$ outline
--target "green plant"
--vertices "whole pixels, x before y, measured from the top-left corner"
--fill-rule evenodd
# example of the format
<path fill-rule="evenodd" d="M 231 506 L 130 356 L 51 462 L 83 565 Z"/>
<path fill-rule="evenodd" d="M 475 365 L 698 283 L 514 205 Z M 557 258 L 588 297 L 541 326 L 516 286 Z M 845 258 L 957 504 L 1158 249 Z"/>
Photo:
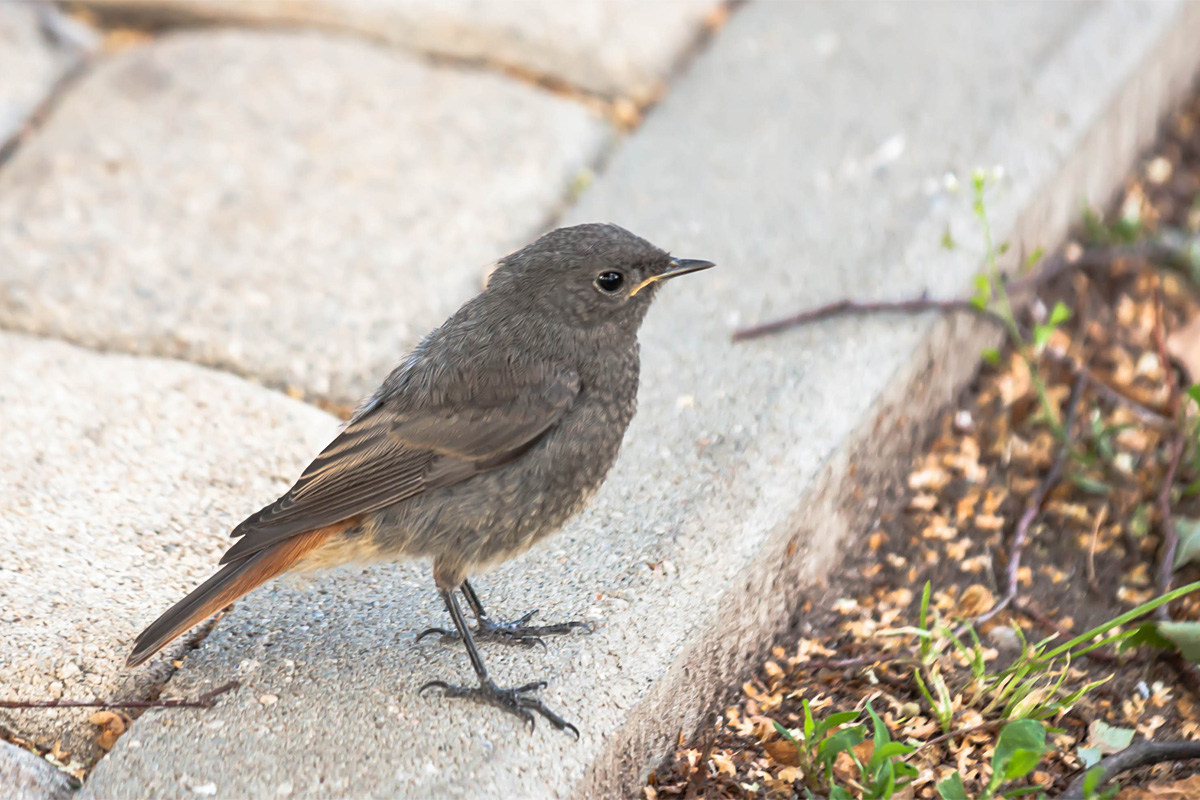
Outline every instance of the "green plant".
<path fill-rule="evenodd" d="M 1036 323 L 1031 333 L 1031 339 L 1027 339 L 1016 319 L 1004 277 L 998 266 L 998 259 L 1007 249 L 1005 243 L 997 246 L 994 241 L 984 195 L 993 183 L 983 169 L 975 169 L 972 175 L 973 199 L 972 208 L 981 227 L 984 239 L 985 271 L 975 279 L 976 292 L 970 301 L 979 309 L 990 311 L 1003 325 L 1012 346 L 1026 364 L 1044 417 L 1058 440 L 1066 439 L 1057 407 L 1049 398 L 1046 385 L 1037 368 L 1035 357 L 1042 351 L 1054 330 L 1071 316 L 1070 310 L 1060 302 L 1056 304 L 1044 322 Z M 992 364 L 998 361 L 999 353 L 990 349 L 982 355 Z M 1042 255 L 1038 249 L 1025 264 L 1030 268 Z"/>
<path fill-rule="evenodd" d="M 1035 720 L 1023 719 L 1008 724 L 1001 731 L 992 756 L 992 776 L 978 800 L 990 800 L 995 797 L 1011 798 L 1038 791 L 1040 787 L 1017 787 L 1004 791 L 999 791 L 1002 784 L 1023 778 L 1032 772 L 1048 750 L 1045 740 L 1046 728 L 1044 724 Z M 937 783 L 936 788 L 942 800 L 969 800 L 961 774 L 956 771 Z"/>
<path fill-rule="evenodd" d="M 886 725 L 868 702 L 866 709 L 872 724 L 871 738 L 872 748 L 865 765 L 854 748 L 868 739 L 865 723 L 849 724 L 859 717 L 859 712 L 840 712 L 818 721 L 813 717 L 810 705 L 806 699 L 802 701 L 804 720 L 799 736 L 776 721 L 773 726 L 780 735 L 796 747 L 799 767 L 804 776 L 806 796 L 812 798 L 819 792 L 832 800 L 852 800 L 854 790 L 865 800 L 887 800 L 916 777 L 919 770 L 902 760 L 916 749 L 912 746 L 892 740 Z M 858 781 L 850 781 L 851 787 L 840 785 L 834 773 L 834 766 L 840 753 L 846 753 L 858 769 Z"/>
<path fill-rule="evenodd" d="M 1053 636 L 1031 645 L 1018 627 L 1013 627 L 1022 651 L 1006 668 L 989 672 L 983 647 L 971 626 L 964 626 L 967 641 L 936 614 L 931 619 L 928 611 L 930 586 L 925 584 L 917 627 L 906 627 L 887 632 L 892 635 L 907 634 L 918 636 L 919 662 L 912 675 L 931 713 L 948 733 L 955 713 L 954 694 L 960 694 L 964 705 L 978 709 L 983 715 L 1006 720 L 1045 720 L 1072 707 L 1081 697 L 1106 682 L 1108 678 L 1089 682 L 1069 692 L 1063 689 L 1071 661 L 1091 651 L 1109 645 L 1150 644 L 1179 650 L 1188 659 L 1200 661 L 1200 623 L 1150 623 L 1128 630 L 1121 630 L 1125 625 L 1182 596 L 1200 588 L 1200 581 L 1180 588 L 1141 605 L 1083 633 L 1052 649 Z M 951 687 L 944 677 L 944 660 L 954 653 L 965 659 L 971 675 L 963 686 Z"/>

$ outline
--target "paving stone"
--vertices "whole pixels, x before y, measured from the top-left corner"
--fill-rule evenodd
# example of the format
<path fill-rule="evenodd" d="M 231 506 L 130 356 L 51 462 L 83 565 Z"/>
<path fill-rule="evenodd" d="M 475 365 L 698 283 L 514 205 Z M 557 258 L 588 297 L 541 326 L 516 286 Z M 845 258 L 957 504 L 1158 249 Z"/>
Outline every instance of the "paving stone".
<path fill-rule="evenodd" d="M 0 325 L 118 351 L 182 357 L 350 403 L 374 388 L 409 346 L 477 290 L 485 265 L 527 240 L 560 204 L 572 179 L 595 158 L 609 135 L 606 124 L 575 103 L 498 75 L 432 65 L 369 43 L 309 33 L 201 32 L 171 35 L 103 62 L 72 90 L 44 127 L 0 173 Z"/>
<path fill-rule="evenodd" d="M 867 529 L 887 475 L 896 475 L 923 418 L 967 380 L 995 331 L 964 320 L 883 317 L 840 320 L 751 344 L 730 344 L 733 326 L 851 294 L 884 297 L 964 293 L 978 264 L 966 251 L 946 252 L 938 244 L 947 223 L 967 242 L 973 229 L 968 201 L 940 190 L 944 172 L 1003 162 L 1010 175 L 994 203 L 997 236 L 1052 246 L 1085 198 L 1103 199 L 1197 67 L 1200 14 L 1187 4 L 844 4 L 755 3 L 746 5 L 614 159 L 566 220 L 614 219 L 681 255 L 718 260 L 719 268 L 665 289 L 645 325 L 640 410 L 612 476 L 589 509 L 562 534 L 477 582 L 484 600 L 502 617 L 537 607 L 546 620 L 594 619 L 595 633 L 548 640 L 546 651 L 484 646 L 484 658 L 502 684 L 547 678 L 546 701 L 580 726 L 580 742 L 540 725 L 534 735 L 498 711 L 416 694 L 428 678 L 470 679 L 462 647 L 411 641 L 425 625 L 446 623 L 424 565 L 402 565 L 322 578 L 307 590 L 283 590 L 239 603 L 168 684 L 177 695 L 203 691 L 237 676 L 245 686 L 209 711 L 148 712 L 94 771 L 83 797 L 188 797 L 197 783 L 225 796 L 288 796 L 626 798 L 654 759 L 661 758 L 787 622 L 801 589 L 816 586 L 847 532 Z"/>
<path fill-rule="evenodd" d="M 622 0 L 575 0 L 566 3 L 531 0 L 265 0 L 85 0 L 96 9 L 125 18 L 180 24 L 198 20 L 272 24 L 310 24 L 344 29 L 423 52 L 516 67 L 539 76 L 548 76 L 591 91 L 640 99 L 651 96 L 702 30 L 704 20 L 719 4 L 713 0 L 655 0 L 633 3 Z"/>
<path fill-rule="evenodd" d="M 291 483 L 309 458 L 335 435 L 338 422 L 323 412 L 225 373 L 174 361 L 92 353 L 69 344 L 0 332 L 0 575 L 0 698 L 30 700 L 142 699 L 172 671 L 167 658 L 149 668 L 130 672 L 122 664 L 135 635 L 158 614 L 212 572 L 232 526 Z M 82 764 L 98 755 L 88 709 L 0 711 L 0 725 L 48 747 L 57 740 Z M 186 643 L 173 644 L 169 657 L 178 658 Z"/>
<path fill-rule="evenodd" d="M 37 755 L 0 739 L 0 786 L 3 790 L 6 800 L 66 800 L 74 795 L 74 786 L 71 778 Z"/>
<path fill-rule="evenodd" d="M 0 149 L 22 128 L 32 113 L 49 95 L 60 78 L 79 62 L 94 44 L 94 40 L 85 29 L 64 19 L 53 8 L 30 2 L 10 2 L 0 2 Z"/>

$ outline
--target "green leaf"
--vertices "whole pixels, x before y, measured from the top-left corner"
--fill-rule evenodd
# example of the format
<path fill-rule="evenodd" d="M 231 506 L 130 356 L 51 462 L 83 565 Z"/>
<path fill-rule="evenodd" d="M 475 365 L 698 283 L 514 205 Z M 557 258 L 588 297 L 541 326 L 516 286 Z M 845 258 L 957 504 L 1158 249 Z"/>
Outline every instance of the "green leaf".
<path fill-rule="evenodd" d="M 1093 765 L 1089 767 L 1084 779 L 1083 790 L 1083 794 L 1085 798 L 1090 798 L 1095 797 L 1105 771 L 1103 767 Z"/>
<path fill-rule="evenodd" d="M 803 731 L 805 742 L 811 746 L 813 741 L 813 735 L 815 731 L 815 725 L 811 711 L 810 705 L 807 699 L 801 699 L 804 715 Z"/>
<path fill-rule="evenodd" d="M 1089 726 L 1089 734 L 1088 738 L 1089 744 L 1093 746 L 1102 754 L 1113 754 L 1125 749 L 1130 745 L 1136 732 L 1134 729 L 1123 728 L 1109 725 L 1099 720 L 1095 720 Z M 1085 762 L 1085 766 L 1092 765 Z"/>
<path fill-rule="evenodd" d="M 1053 308 L 1047 321 L 1047 324 L 1052 327 L 1056 327 L 1071 318 L 1071 311 L 1062 301 L 1058 301 Z"/>
<path fill-rule="evenodd" d="M 785 739 L 798 747 L 799 747 L 799 742 L 789 729 L 785 727 L 777 721 L 771 720 L 776 731 Z"/>
<path fill-rule="evenodd" d="M 981 356 L 989 365 L 996 366 L 1000 364 L 1000 354 L 997 348 L 987 348 L 982 351 Z"/>
<path fill-rule="evenodd" d="M 1068 476 L 1071 483 L 1081 490 L 1090 494 L 1103 496 L 1112 493 L 1112 487 L 1108 484 L 1100 480 L 1094 479 L 1080 473 L 1071 472 Z"/>
<path fill-rule="evenodd" d="M 1029 719 L 1022 719 L 1008 724 L 1001 731 L 993 755 L 992 763 L 994 775 L 1002 775 L 1004 780 L 1013 780 L 1021 778 L 1033 771 L 1046 751 L 1045 738 L 1046 731 L 1043 723 Z"/>
<path fill-rule="evenodd" d="M 1077 755 L 1085 768 L 1090 768 L 1099 763 L 1102 757 L 1099 747 L 1092 746 L 1084 747 L 1077 747 Z"/>
<path fill-rule="evenodd" d="M 865 727 L 860 725 L 845 728 L 827 737 L 818 745 L 816 762 L 822 765 L 832 765 L 839 753 L 851 751 L 853 747 L 865 739 Z"/>
<path fill-rule="evenodd" d="M 1035 350 L 1041 351 L 1044 347 L 1049 337 L 1053 330 L 1053 326 L 1046 324 L 1038 324 L 1034 326 L 1033 337 L 1033 345 Z"/>
<path fill-rule="evenodd" d="M 1182 566 L 1193 561 L 1200 560 L 1200 520 L 1186 517 L 1175 517 L 1174 521 L 1176 532 L 1178 536 L 1178 544 L 1173 564 L 1173 569 L 1177 570 Z"/>
<path fill-rule="evenodd" d="M 1148 646 L 1157 649 L 1173 652 L 1177 649 L 1172 642 L 1159 633 L 1156 622 L 1148 621 L 1138 626 L 1121 643 L 1119 648 L 1121 653 L 1139 646 Z"/>
<path fill-rule="evenodd" d="M 941 248 L 948 250 L 953 250 L 956 248 L 957 244 L 952 235 L 949 225 L 947 224 L 941 239 Z"/>
<path fill-rule="evenodd" d="M 1193 663 L 1200 663 L 1200 622 L 1190 622 L 1158 621 L 1157 626 L 1157 632 L 1174 644 L 1184 658 Z"/>
<path fill-rule="evenodd" d="M 936 788 L 941 800 L 969 800 L 960 772 L 956 771 L 937 783 Z"/>
<path fill-rule="evenodd" d="M 1044 250 L 1042 247 L 1038 247 L 1026 258 L 1025 263 L 1026 269 L 1030 269 L 1040 261 L 1044 254 Z"/>
<path fill-rule="evenodd" d="M 1187 395 L 1194 401 L 1200 404 L 1200 384 L 1193 384 L 1187 388 Z"/>

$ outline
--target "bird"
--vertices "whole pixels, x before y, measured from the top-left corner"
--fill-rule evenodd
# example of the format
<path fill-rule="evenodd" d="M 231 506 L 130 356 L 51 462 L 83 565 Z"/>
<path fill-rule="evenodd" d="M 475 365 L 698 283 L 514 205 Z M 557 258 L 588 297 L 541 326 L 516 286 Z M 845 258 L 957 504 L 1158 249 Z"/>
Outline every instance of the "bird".
<path fill-rule="evenodd" d="M 178 636 L 257 587 L 284 573 L 381 560 L 430 559 L 434 584 L 455 627 L 424 630 L 463 642 L 478 681 L 473 686 L 430 680 L 420 689 L 495 706 L 535 727 L 535 714 L 578 739 L 578 729 L 545 705 L 537 695 L 545 681 L 501 688 L 489 675 L 476 643 L 487 640 L 526 645 L 541 642 L 540 636 L 568 633 L 582 623 L 530 626 L 533 611 L 512 622 L 492 621 L 469 578 L 528 550 L 535 543 L 558 530 L 588 503 L 613 466 L 636 407 L 640 365 L 638 331 L 662 282 L 710 268 L 711 261 L 677 258 L 615 224 L 591 223 L 555 229 L 499 261 L 481 291 L 417 344 L 284 494 L 237 525 L 230 534 L 237 540 L 221 557 L 220 570 L 149 625 L 136 639 L 126 666 L 139 666 Z M 475 620 L 469 625 L 457 598 L 461 593 Z"/>

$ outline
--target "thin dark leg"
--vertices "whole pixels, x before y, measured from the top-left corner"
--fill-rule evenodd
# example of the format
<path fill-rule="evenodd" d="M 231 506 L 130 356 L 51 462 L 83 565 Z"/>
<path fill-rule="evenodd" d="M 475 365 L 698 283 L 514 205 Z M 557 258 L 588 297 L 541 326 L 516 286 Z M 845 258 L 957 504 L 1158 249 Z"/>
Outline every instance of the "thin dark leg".
<path fill-rule="evenodd" d="M 566 634 L 577 628 L 588 628 L 585 623 L 575 621 L 545 626 L 532 626 L 527 624 L 538 611 L 537 608 L 512 622 L 493 622 L 485 612 L 480 598 L 468 581 L 464 580 L 460 588 L 476 620 L 476 626 L 473 632 L 475 639 L 479 641 L 494 641 L 525 646 L 545 645 L 540 637 L 547 635 L 561 635 Z M 433 634 L 438 634 L 445 640 L 451 641 L 461 638 L 457 632 L 441 628 L 429 628 L 419 634 L 417 640 Z"/>
<path fill-rule="evenodd" d="M 491 679 L 480 655 L 454 592 L 449 590 L 440 590 L 440 594 L 466 647 L 468 655 L 479 680 L 479 687 L 454 686 L 439 680 L 429 681 L 420 688 L 420 694 L 430 688 L 441 688 L 445 697 L 469 699 L 495 706 L 528 722 L 532 730 L 535 724 L 534 712 L 542 716 L 557 729 L 571 732 L 578 738 L 579 730 L 546 707 L 540 699 L 524 694 L 546 687 L 545 681 L 537 681 L 513 688 L 500 688 Z"/>

